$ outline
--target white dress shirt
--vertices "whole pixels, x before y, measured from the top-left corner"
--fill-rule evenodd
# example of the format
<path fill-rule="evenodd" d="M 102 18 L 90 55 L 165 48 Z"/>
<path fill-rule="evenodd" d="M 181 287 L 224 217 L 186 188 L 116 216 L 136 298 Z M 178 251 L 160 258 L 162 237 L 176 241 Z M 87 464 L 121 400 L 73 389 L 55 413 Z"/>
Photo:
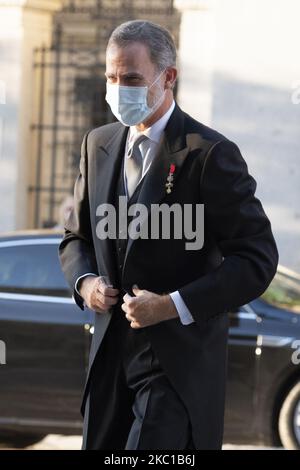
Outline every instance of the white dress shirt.
<path fill-rule="evenodd" d="M 128 150 L 132 145 L 137 134 L 145 134 L 148 138 L 144 145 L 147 145 L 146 151 L 143 156 L 143 166 L 141 179 L 147 172 L 156 154 L 161 136 L 175 107 L 175 102 L 174 99 L 170 107 L 164 115 L 150 127 L 141 132 L 134 126 L 130 126 L 126 142 L 124 158 L 128 158 Z M 195 321 L 178 291 L 176 291 L 169 294 L 176 307 L 180 320 L 183 325 L 187 325 Z M 75 289 L 80 296 L 77 288 L 79 280 L 89 275 L 97 275 L 94 273 L 87 273 L 78 278 L 75 284 Z M 125 164 L 124 166 L 124 171 L 123 175 L 125 188 L 127 194 L 127 189 L 125 169 Z"/>

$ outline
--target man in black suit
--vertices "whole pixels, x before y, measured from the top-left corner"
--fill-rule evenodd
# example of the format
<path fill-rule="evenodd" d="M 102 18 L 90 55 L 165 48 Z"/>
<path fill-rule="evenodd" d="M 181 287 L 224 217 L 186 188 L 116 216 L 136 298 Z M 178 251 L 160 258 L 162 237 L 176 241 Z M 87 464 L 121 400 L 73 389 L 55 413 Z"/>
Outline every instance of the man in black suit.
<path fill-rule="evenodd" d="M 82 406 L 84 417 L 84 449 L 220 449 L 222 444 L 228 325 L 228 312 L 264 293 L 276 271 L 278 256 L 269 221 L 255 195 L 256 183 L 251 176 L 237 146 L 222 135 L 198 122 L 182 111 L 174 101 L 173 90 L 176 79 L 176 52 L 173 40 L 166 29 L 147 21 L 132 21 L 121 25 L 113 32 L 108 44 L 106 65 L 107 91 L 106 98 L 119 122 L 106 125 L 88 132 L 84 137 L 79 172 L 74 191 L 75 206 L 65 226 L 65 234 L 60 247 L 60 257 L 63 270 L 80 308 L 84 308 L 84 303 L 95 311 L 95 329 L 91 349 L 89 368 Z M 165 237 L 159 228 L 159 236 L 142 236 L 142 230 L 153 218 L 154 204 L 164 204 L 164 208 L 178 206 L 184 211 L 190 208 L 185 223 L 195 226 L 199 205 L 204 204 L 203 243 L 193 245 L 187 233 L 175 237 L 176 214 L 168 219 L 170 236 Z M 119 200 L 126 201 L 126 208 L 145 207 L 148 213 L 136 226 L 135 237 L 129 229 L 136 213 L 128 211 L 125 215 Z M 106 214 L 115 208 L 116 225 Z"/>

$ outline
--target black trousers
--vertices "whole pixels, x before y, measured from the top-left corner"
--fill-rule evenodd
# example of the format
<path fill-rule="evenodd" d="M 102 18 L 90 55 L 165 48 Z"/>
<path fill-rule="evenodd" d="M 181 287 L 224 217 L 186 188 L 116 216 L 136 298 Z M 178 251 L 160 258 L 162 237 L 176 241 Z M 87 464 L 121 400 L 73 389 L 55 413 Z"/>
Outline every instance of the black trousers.
<path fill-rule="evenodd" d="M 83 444 L 83 449 L 130 450 L 173 450 L 194 449 L 189 419 L 185 406 L 173 388 L 160 365 L 147 336 L 147 329 L 133 330 L 130 326 L 123 312 L 119 312 L 111 321 L 101 346 L 101 350 L 95 360 L 94 368 L 90 382 L 90 389 L 85 411 L 85 425 L 87 429 Z"/>

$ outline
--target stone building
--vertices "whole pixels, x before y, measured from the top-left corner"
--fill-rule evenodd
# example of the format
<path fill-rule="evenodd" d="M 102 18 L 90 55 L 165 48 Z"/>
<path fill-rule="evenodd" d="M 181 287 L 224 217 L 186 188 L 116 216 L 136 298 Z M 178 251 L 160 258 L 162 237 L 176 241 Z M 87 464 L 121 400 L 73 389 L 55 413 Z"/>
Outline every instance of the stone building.
<path fill-rule="evenodd" d="M 19 131 L 17 140 L 12 138 L 11 144 L 16 146 L 16 153 L 18 172 L 14 174 L 15 162 L 8 161 L 15 184 L 7 180 L 7 191 L 11 193 L 10 204 L 15 204 L 15 209 L 11 208 L 11 213 L 6 209 L 8 220 L 15 211 L 14 226 L 19 227 L 42 227 L 55 225 L 62 200 L 72 191 L 79 161 L 81 140 L 86 130 L 110 122 L 113 118 L 105 101 L 105 51 L 108 38 L 112 30 L 120 23 L 129 19 L 146 18 L 165 25 L 173 34 L 178 45 L 178 38 L 180 15 L 173 5 L 173 1 L 143 0 L 100 0 L 28 1 L 19 2 L 2 2 L 2 19 L 11 16 L 16 23 L 11 25 L 9 30 L 17 35 L 13 40 L 6 38 L 7 62 L 9 62 L 12 52 L 16 57 L 11 77 L 15 84 L 10 91 L 10 80 L 6 81 L 9 91 L 15 94 L 14 105 L 8 97 L 6 101 L 6 112 L 11 105 L 19 120 Z"/>

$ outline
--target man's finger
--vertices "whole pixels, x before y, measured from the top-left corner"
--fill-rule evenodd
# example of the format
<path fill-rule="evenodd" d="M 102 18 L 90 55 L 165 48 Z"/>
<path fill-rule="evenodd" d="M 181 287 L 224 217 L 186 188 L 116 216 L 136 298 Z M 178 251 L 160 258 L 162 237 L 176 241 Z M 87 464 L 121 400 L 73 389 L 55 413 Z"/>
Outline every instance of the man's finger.
<path fill-rule="evenodd" d="M 139 297 L 138 296 L 144 295 L 145 291 L 145 290 L 140 289 L 136 287 L 132 287 L 132 290 L 135 295 L 135 296 Z"/>
<path fill-rule="evenodd" d="M 117 296 L 119 294 L 119 290 L 112 287 L 109 287 L 100 280 L 97 287 L 98 291 L 100 291 L 103 295 L 113 297 Z"/>
<path fill-rule="evenodd" d="M 121 309 L 126 313 L 127 313 L 127 307 L 126 303 L 124 303 L 121 305 Z"/>
<path fill-rule="evenodd" d="M 131 328 L 136 329 L 142 328 L 141 324 L 139 322 L 133 321 L 130 323 Z"/>
<path fill-rule="evenodd" d="M 126 313 L 125 316 L 129 322 L 135 322 L 135 319 L 128 313 Z"/>
<path fill-rule="evenodd" d="M 134 298 L 131 296 L 130 296 L 127 292 L 123 297 L 124 302 L 126 303 L 130 302 L 128 301 Z"/>
<path fill-rule="evenodd" d="M 96 295 L 97 300 L 98 300 L 103 304 L 107 306 L 111 306 L 116 304 L 118 302 L 118 298 L 116 297 L 111 297 L 103 295 L 99 290 Z"/>

